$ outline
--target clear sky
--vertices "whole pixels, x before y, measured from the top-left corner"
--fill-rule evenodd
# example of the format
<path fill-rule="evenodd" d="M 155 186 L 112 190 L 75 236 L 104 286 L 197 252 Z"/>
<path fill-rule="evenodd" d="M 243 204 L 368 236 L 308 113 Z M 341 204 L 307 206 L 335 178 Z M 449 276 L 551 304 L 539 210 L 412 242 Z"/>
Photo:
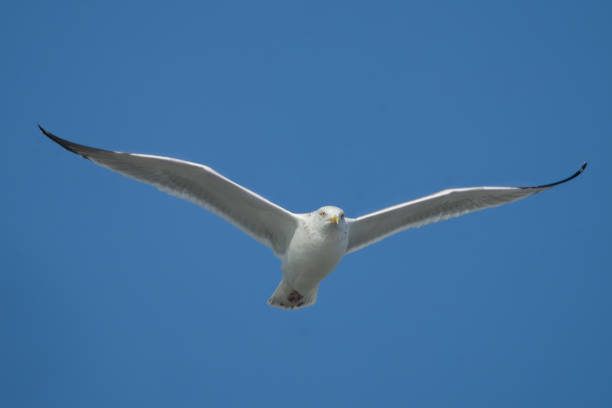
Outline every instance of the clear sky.
<path fill-rule="evenodd" d="M 612 119 L 612 3 L 605 1 L 424 1 L 420 2 L 304 1 L 147 2 L 21 1 L 4 4 L 0 16 L 0 128 L 3 136 L 0 283 L 0 407 L 242 407 L 246 406 L 333 407 L 411 406 L 420 407 L 612 407 L 612 264 L 610 260 Z M 51 143 L 36 129 L 36 121 L 61 137 L 101 148 L 172 156 L 205 164 L 292 211 L 309 212 L 325 204 L 338 205 L 352 217 L 451 187 L 543 184 L 566 177 L 588 160 L 587 172 L 570 183 L 519 202 L 402 233 L 346 257 L 321 286 L 316 306 L 295 312 L 275 310 L 265 304 L 281 277 L 280 263 L 269 250 L 224 221 L 198 207 L 93 165 Z"/>

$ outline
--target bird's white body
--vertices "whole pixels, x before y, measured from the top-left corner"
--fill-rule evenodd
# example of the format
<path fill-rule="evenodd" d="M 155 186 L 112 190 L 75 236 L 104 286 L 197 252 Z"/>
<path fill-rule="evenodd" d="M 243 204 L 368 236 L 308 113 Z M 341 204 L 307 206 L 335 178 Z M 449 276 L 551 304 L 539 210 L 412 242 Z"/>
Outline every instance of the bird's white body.
<path fill-rule="evenodd" d="M 318 286 L 319 282 L 335 269 L 346 252 L 348 241 L 348 230 L 346 222 L 336 224 L 331 223 L 326 220 L 322 222 L 316 219 L 318 214 L 314 212 L 309 214 L 300 215 L 300 225 L 296 230 L 288 249 L 282 258 L 282 265 L 283 277 L 299 292 L 310 290 Z"/>
<path fill-rule="evenodd" d="M 346 252 L 348 244 L 348 225 L 345 221 L 342 210 L 336 207 L 327 206 L 311 213 L 298 215 L 298 225 L 285 253 L 281 258 L 282 262 L 283 282 L 279 286 L 279 290 L 273 294 L 269 301 L 271 306 L 290 307 L 283 299 L 286 299 L 285 292 L 294 290 L 301 294 L 307 299 L 315 300 L 319 284 L 323 279 L 335 269 Z M 335 218 L 338 222 L 329 222 Z M 304 302 L 302 306 L 309 305 Z M 326 216 L 321 216 L 322 212 Z"/>
<path fill-rule="evenodd" d="M 467 213 L 516 201 L 575 178 L 586 168 L 586 162 L 574 175 L 555 183 L 530 187 L 479 187 L 450 189 L 355 218 L 347 218 L 339 207 L 327 206 L 308 214 L 295 214 L 228 179 L 204 165 L 167 157 L 109 151 L 81 145 L 59 138 L 39 126 L 44 134 L 66 149 L 109 169 L 142 182 L 150 184 L 168 193 L 195 203 L 227 220 L 260 242 L 270 247 L 281 260 L 283 277 L 276 290 L 267 302 L 272 306 L 287 309 L 306 307 L 315 303 L 320 282 L 336 268 L 343 256 L 372 244 L 400 231 L 459 216 Z"/>

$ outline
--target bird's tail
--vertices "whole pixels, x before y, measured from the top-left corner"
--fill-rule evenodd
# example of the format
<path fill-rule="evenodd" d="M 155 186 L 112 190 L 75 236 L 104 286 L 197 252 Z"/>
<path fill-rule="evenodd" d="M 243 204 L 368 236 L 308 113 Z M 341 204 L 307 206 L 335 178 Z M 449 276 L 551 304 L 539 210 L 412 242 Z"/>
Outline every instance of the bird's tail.
<path fill-rule="evenodd" d="M 318 290 L 318 286 L 308 292 L 303 294 L 298 292 L 294 289 L 283 279 L 279 284 L 276 290 L 268 300 L 268 305 L 282 309 L 289 310 L 302 308 L 313 305 L 316 301 Z"/>

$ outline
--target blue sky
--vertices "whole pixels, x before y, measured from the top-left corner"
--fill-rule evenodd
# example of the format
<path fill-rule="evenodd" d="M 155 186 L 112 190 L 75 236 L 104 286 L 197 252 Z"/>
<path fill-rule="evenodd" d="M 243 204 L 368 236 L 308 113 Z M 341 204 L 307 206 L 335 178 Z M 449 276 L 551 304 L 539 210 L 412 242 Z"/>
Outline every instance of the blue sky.
<path fill-rule="evenodd" d="M 610 3 L 602 1 L 436 2 L 296 2 L 292 1 L 154 2 L 22 1 L 5 5 L 0 16 L 1 83 L 0 120 L 4 143 L 0 270 L 0 405 L 8 407 L 323 406 L 516 407 L 607 407 L 612 405 L 610 214 L 612 75 Z M 39 134 L 37 121 L 63 138 L 103 148 L 172 156 L 203 163 L 292 211 L 305 213 L 326 204 L 341 206 L 352 217 L 451 187 L 543 184 L 567 177 L 587 159 L 589 169 L 575 181 L 520 202 L 402 233 L 346 257 L 321 286 L 316 306 L 295 312 L 282 312 L 264 304 L 280 280 L 280 263 L 269 250 L 230 225 L 195 206 L 105 170 L 64 151 Z"/>

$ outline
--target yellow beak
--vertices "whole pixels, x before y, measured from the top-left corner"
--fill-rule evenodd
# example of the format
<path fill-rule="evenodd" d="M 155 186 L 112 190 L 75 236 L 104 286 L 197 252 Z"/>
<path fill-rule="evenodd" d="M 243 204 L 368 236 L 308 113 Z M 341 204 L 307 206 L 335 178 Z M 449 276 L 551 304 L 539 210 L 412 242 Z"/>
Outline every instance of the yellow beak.
<path fill-rule="evenodd" d="M 331 223 L 338 224 L 339 220 L 338 215 L 336 215 L 329 219 L 330 224 Z"/>

